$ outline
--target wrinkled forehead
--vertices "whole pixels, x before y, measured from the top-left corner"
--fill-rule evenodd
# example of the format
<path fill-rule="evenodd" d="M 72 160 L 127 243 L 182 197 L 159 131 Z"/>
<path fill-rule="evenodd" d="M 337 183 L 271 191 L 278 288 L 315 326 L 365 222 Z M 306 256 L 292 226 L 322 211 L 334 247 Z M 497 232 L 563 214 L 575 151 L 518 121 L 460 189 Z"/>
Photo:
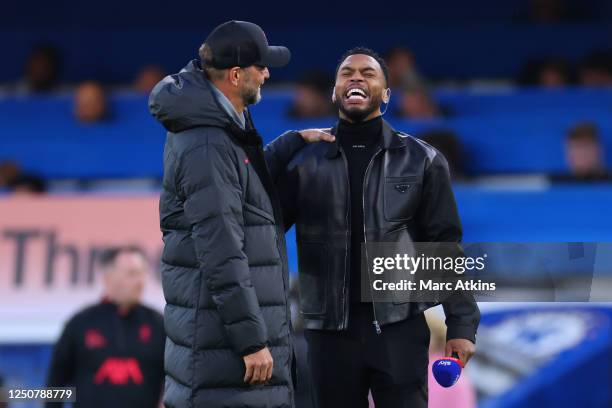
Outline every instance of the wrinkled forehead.
<path fill-rule="evenodd" d="M 348 57 L 343 61 L 339 67 L 338 72 L 342 71 L 343 69 L 362 70 L 368 68 L 375 70 L 379 74 L 383 74 L 379 63 L 372 57 L 368 55 L 360 54 L 353 54 Z"/>

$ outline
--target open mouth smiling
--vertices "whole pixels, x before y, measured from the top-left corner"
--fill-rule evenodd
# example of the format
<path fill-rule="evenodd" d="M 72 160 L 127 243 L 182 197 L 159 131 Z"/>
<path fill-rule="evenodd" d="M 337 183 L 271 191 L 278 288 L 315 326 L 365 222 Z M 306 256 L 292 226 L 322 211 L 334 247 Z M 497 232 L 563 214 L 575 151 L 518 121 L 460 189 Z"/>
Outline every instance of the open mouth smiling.
<path fill-rule="evenodd" d="M 353 88 L 348 89 L 345 94 L 345 99 L 349 102 L 361 102 L 365 101 L 368 97 L 367 92 L 363 89 L 357 87 L 353 87 Z"/>

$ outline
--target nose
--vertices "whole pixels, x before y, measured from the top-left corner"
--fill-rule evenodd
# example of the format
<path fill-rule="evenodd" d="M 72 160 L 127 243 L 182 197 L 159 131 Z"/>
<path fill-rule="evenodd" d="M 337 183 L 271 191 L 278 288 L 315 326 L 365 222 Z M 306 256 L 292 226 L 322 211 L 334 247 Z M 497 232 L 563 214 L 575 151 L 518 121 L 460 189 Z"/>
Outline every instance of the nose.
<path fill-rule="evenodd" d="M 350 79 L 351 82 L 359 82 L 364 81 L 364 79 L 363 75 L 359 72 L 354 72 Z"/>

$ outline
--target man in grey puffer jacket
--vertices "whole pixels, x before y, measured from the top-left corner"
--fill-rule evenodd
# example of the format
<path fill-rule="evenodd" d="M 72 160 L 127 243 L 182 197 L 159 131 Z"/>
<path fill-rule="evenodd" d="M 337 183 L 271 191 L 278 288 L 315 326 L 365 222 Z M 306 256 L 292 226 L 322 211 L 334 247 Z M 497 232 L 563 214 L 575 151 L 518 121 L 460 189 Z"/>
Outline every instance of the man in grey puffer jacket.
<path fill-rule="evenodd" d="M 305 142 L 299 137 L 286 139 L 274 152 L 265 153 L 246 107 L 259 101 L 261 84 L 270 76 L 267 67 L 284 66 L 291 57 L 287 48 L 268 46 L 263 30 L 254 24 L 232 20 L 219 26 L 211 33 L 200 50 L 201 63 L 193 60 L 180 73 L 166 77 L 152 91 L 149 102 L 150 112 L 168 131 L 164 155 L 164 174 L 160 205 L 160 215 L 164 244 L 162 260 L 162 283 L 167 304 L 164 312 L 167 336 L 165 356 L 166 377 L 164 403 L 167 408 L 199 407 L 214 408 L 280 408 L 293 407 L 294 384 L 292 378 L 294 363 L 288 295 L 289 290 L 287 260 L 281 209 L 273 182 L 275 171 L 284 167 Z M 310 132 L 311 142 L 327 137 L 322 133 Z"/>

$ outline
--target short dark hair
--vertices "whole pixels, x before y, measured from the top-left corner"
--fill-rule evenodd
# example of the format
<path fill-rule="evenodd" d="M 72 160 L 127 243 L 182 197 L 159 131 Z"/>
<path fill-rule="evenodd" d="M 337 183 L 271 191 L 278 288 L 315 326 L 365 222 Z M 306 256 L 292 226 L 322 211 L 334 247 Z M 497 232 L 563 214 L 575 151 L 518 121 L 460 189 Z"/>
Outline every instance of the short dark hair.
<path fill-rule="evenodd" d="M 378 62 L 384 75 L 387 87 L 389 82 L 388 73 L 388 68 L 386 63 L 384 59 L 374 51 L 372 49 L 365 47 L 360 46 L 347 50 L 342 56 L 338 62 L 335 72 L 336 78 L 341 65 L 348 57 L 357 54 L 370 56 Z"/>
<path fill-rule="evenodd" d="M 599 143 L 598 130 L 597 126 L 591 122 L 583 122 L 577 124 L 570 128 L 567 137 L 567 141 L 590 141 L 595 143 Z"/>
<path fill-rule="evenodd" d="M 126 246 L 116 246 L 105 249 L 99 256 L 98 260 L 101 267 L 105 269 L 112 266 L 116 261 L 119 256 L 123 253 L 135 253 L 140 254 L 147 261 L 147 257 L 144 251 L 139 246 L 135 245 L 128 245 Z"/>

